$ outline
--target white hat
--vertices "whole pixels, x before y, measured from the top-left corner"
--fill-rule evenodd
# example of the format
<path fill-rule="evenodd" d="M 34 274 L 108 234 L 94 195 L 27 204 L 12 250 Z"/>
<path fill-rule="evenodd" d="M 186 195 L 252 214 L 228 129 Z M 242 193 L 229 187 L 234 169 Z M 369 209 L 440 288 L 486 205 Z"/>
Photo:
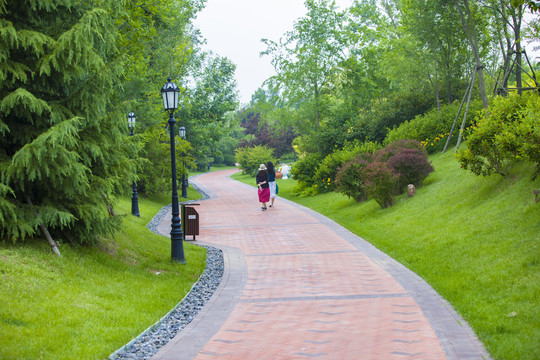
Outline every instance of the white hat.
<path fill-rule="evenodd" d="M 264 164 L 260 164 L 259 171 L 266 170 L 267 170 L 266 166 Z"/>

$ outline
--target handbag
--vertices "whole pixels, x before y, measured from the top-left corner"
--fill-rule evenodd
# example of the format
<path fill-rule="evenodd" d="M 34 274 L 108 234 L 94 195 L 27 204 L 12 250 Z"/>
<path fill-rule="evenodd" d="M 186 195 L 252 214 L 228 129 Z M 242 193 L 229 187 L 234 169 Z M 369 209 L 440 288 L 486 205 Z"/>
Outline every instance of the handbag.
<path fill-rule="evenodd" d="M 278 194 L 279 188 L 277 184 L 277 181 L 276 183 L 276 196 Z"/>

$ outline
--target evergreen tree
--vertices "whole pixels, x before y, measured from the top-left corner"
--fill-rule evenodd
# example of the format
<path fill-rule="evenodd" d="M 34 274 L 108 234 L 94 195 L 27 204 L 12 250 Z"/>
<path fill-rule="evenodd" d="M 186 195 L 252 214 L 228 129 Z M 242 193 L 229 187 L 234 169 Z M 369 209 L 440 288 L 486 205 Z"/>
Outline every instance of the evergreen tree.
<path fill-rule="evenodd" d="M 40 227 L 46 227 L 56 240 L 62 238 L 71 242 L 86 243 L 113 232 L 119 224 L 119 218 L 109 216 L 107 209 L 120 185 L 124 186 L 132 165 L 126 155 L 130 143 L 126 134 L 124 112 L 113 108 L 109 100 L 120 80 L 121 70 L 115 61 L 117 28 L 112 19 L 123 3 L 113 0 L 92 1 L 56 0 L 0 0 L 0 216 L 0 238 L 14 241 L 35 238 Z"/>

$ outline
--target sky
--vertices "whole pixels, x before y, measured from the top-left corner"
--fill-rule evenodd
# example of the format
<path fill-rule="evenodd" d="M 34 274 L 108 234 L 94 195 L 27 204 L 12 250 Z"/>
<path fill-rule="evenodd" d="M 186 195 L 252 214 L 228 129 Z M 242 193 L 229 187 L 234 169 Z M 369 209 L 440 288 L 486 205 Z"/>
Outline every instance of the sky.
<path fill-rule="evenodd" d="M 277 42 L 286 32 L 292 30 L 295 21 L 306 14 L 303 0 L 207 0 L 206 7 L 197 15 L 195 26 L 200 29 L 202 36 L 208 41 L 204 49 L 213 51 L 217 55 L 224 56 L 231 60 L 236 66 L 236 78 L 240 102 L 245 105 L 251 100 L 251 96 L 263 83 L 267 79 L 275 74 L 270 56 L 260 57 L 260 53 L 267 49 L 261 39 L 266 38 Z M 336 4 L 342 9 L 349 7 L 353 0 L 336 0 Z"/>

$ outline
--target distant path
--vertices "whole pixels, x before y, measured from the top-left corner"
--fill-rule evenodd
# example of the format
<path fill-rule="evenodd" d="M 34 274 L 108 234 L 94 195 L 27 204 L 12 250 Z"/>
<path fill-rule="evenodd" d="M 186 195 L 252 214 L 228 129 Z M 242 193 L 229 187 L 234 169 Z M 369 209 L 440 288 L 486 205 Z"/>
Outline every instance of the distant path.
<path fill-rule="evenodd" d="M 490 359 L 488 354 L 464 320 L 422 279 L 362 239 L 320 214 L 281 198 L 276 199 L 275 207 L 261 212 L 255 189 L 228 178 L 237 170 L 225 170 L 201 175 L 191 181 L 210 195 L 210 199 L 203 201 L 196 208 L 200 215 L 201 234 L 196 241 L 221 248 L 224 254 L 225 268 L 222 282 L 216 292 L 194 321 L 159 351 L 152 359 L 236 359 L 329 359 L 333 360 L 386 359 Z M 161 224 L 161 232 L 167 236 L 170 231 L 170 215 Z"/>

